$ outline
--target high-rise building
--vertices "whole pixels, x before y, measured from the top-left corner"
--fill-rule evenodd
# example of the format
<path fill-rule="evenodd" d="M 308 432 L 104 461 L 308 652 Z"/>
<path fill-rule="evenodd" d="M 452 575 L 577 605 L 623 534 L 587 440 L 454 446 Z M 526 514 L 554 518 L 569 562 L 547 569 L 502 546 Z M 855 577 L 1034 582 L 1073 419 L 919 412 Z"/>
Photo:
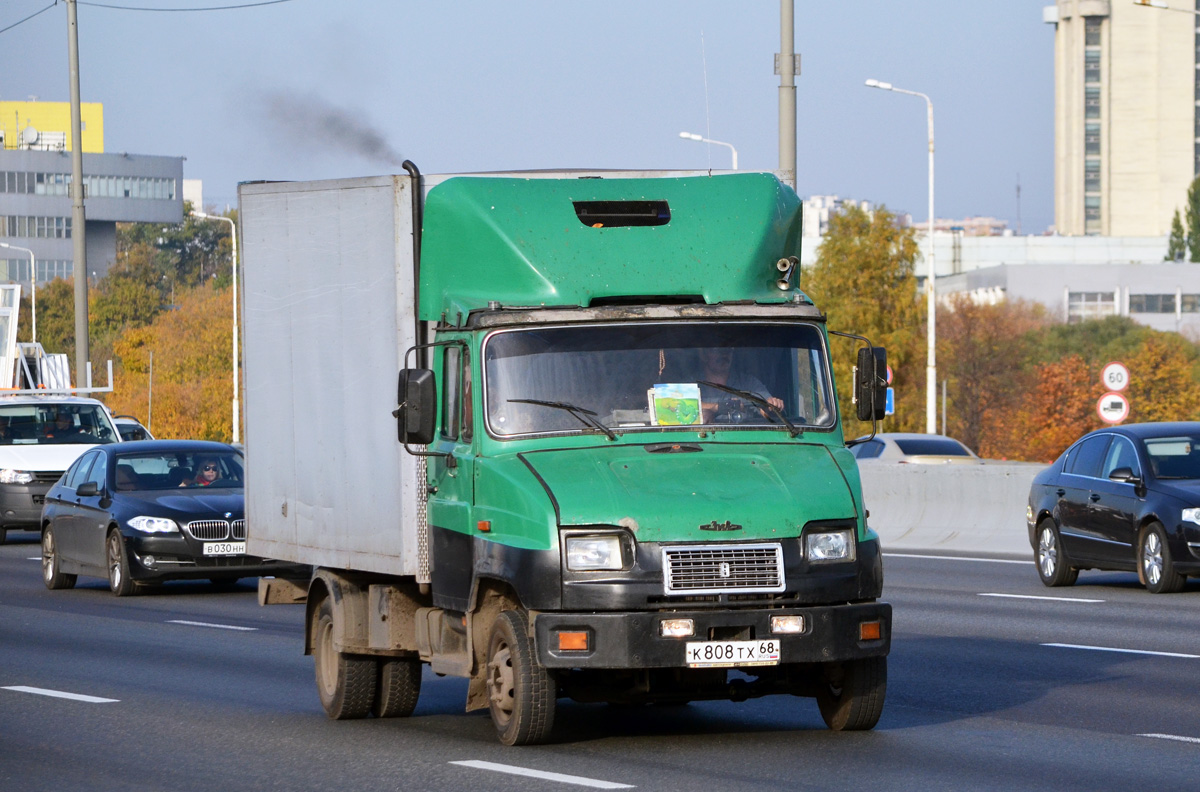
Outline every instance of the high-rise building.
<path fill-rule="evenodd" d="M 1170 0 L 1172 9 L 1143 6 L 1128 0 L 1062 0 L 1044 9 L 1043 20 L 1055 24 L 1055 224 L 1060 235 L 1166 236 L 1175 210 L 1184 207 L 1188 185 L 1200 169 L 1200 72 L 1196 71 L 1200 32 L 1193 9 L 1200 8 L 1198 0 Z"/>

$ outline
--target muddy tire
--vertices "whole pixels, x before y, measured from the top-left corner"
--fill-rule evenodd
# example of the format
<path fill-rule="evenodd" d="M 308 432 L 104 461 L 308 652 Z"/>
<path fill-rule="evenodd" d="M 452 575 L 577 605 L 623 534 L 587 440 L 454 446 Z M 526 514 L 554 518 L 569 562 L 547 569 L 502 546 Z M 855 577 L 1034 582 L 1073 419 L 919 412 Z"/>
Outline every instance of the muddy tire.
<path fill-rule="evenodd" d="M 528 635 L 524 613 L 505 611 L 499 615 L 492 628 L 487 657 L 486 678 L 490 713 L 500 741 L 508 746 L 546 743 L 553 729 L 557 694 L 556 682 L 547 669 L 538 665 L 532 641 Z"/>
<path fill-rule="evenodd" d="M 823 719 L 829 729 L 836 731 L 855 731 L 873 729 L 882 713 L 886 693 L 887 675 L 887 657 L 872 657 L 845 662 L 829 668 L 818 689 L 817 702 Z"/>
<path fill-rule="evenodd" d="M 421 686 L 422 663 L 417 659 L 383 658 L 377 663 L 378 674 L 375 698 L 371 712 L 378 718 L 409 717 L 417 707 Z"/>
<path fill-rule="evenodd" d="M 370 713 L 375 699 L 377 679 L 376 662 L 372 659 L 349 655 L 335 650 L 333 640 L 334 611 L 331 598 L 326 597 L 313 612 L 312 628 L 313 652 L 316 682 L 321 703 L 329 718 L 337 720 L 363 718 Z"/>

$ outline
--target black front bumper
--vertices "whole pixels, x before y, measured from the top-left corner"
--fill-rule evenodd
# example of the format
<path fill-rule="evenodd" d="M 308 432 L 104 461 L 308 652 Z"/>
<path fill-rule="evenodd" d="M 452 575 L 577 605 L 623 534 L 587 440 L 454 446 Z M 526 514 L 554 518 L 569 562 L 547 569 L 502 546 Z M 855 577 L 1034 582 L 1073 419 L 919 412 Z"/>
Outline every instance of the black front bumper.
<path fill-rule="evenodd" d="M 309 567 L 251 555 L 203 556 L 203 543 L 181 534 L 148 535 L 126 536 L 125 541 L 131 578 L 140 582 L 210 578 L 231 578 L 288 575 L 308 575 Z M 153 566 L 147 562 L 147 556 L 154 558 Z"/>
<path fill-rule="evenodd" d="M 0 484 L 0 525 L 9 529 L 14 528 L 30 530 L 37 530 L 40 526 L 40 518 L 46 494 L 55 483 L 35 481 L 25 484 Z"/>
<path fill-rule="evenodd" d="M 737 639 L 754 640 L 776 639 L 780 641 L 780 664 L 835 662 L 889 654 L 891 633 L 891 604 L 873 603 L 764 609 L 682 610 L 635 612 L 565 613 L 533 613 L 535 641 L 540 665 L 549 668 L 633 669 L 686 667 L 685 644 L 690 641 Z M 691 618 L 695 625 L 695 636 L 688 638 L 665 638 L 660 635 L 660 622 L 664 619 Z M 770 616 L 804 615 L 804 633 L 773 635 L 770 631 Z M 585 651 L 558 651 L 558 631 L 587 632 L 589 649 Z M 880 621 L 880 639 L 859 641 L 860 623 Z"/>

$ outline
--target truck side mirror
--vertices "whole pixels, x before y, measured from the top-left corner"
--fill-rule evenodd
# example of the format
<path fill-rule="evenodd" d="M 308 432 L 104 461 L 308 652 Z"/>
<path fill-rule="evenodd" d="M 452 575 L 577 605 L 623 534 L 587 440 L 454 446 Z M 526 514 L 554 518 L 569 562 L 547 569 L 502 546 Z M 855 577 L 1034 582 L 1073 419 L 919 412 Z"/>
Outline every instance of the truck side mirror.
<path fill-rule="evenodd" d="M 857 357 L 857 368 L 855 382 L 855 397 L 857 418 L 862 421 L 882 420 L 885 416 L 887 382 L 886 377 L 887 365 L 886 350 L 881 347 L 859 347 Z"/>
<path fill-rule="evenodd" d="M 424 446 L 433 441 L 435 434 L 436 404 L 436 385 L 434 375 L 430 369 L 403 369 L 399 376 L 397 400 L 400 406 L 392 413 L 397 419 L 398 438 L 401 443 Z"/>

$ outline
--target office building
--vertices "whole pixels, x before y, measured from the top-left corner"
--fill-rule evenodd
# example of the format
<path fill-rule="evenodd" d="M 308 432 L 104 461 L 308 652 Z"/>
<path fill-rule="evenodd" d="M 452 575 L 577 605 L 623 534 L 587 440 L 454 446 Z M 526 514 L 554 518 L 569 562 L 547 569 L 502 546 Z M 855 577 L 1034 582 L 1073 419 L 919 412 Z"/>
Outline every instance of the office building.
<path fill-rule="evenodd" d="M 30 255 L 11 248 L 0 248 L 0 282 L 40 283 L 74 274 L 72 231 L 71 164 L 70 104 L 55 102 L 0 102 L 0 241 L 34 251 L 37 273 L 30 272 Z M 100 104 L 84 103 L 81 108 L 88 276 L 103 277 L 116 258 L 116 222 L 178 223 L 182 221 L 183 158 L 123 153 L 103 153 L 103 110 Z"/>

